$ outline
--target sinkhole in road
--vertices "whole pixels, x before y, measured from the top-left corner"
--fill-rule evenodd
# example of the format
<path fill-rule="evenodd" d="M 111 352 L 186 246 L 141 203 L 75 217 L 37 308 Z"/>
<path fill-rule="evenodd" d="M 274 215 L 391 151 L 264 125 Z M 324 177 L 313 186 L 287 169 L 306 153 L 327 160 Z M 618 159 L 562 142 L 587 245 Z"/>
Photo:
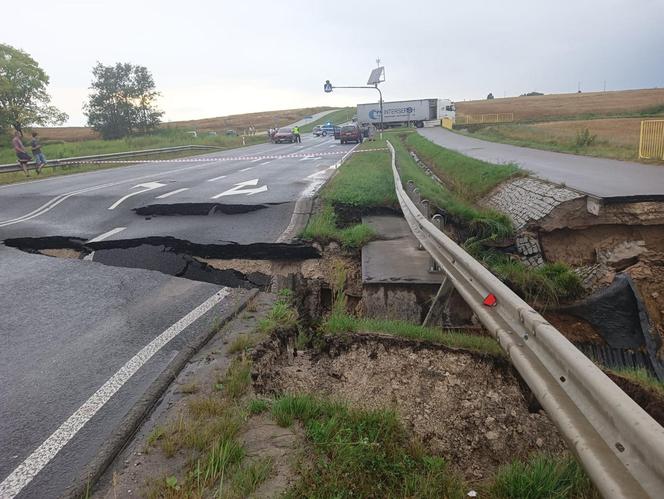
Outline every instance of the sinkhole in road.
<path fill-rule="evenodd" d="M 175 203 L 169 204 L 166 203 L 162 204 L 153 204 L 133 209 L 136 214 L 142 216 L 172 216 L 176 215 L 183 216 L 209 216 L 218 214 L 229 215 L 234 215 L 250 213 L 256 211 L 265 209 L 271 206 L 277 206 L 285 203 L 245 204 L 202 203 Z"/>
<path fill-rule="evenodd" d="M 258 270 L 240 271 L 231 267 L 225 268 L 208 264 L 205 259 L 218 261 L 227 259 L 295 261 L 320 258 L 319 252 L 311 246 L 303 244 L 267 243 L 240 244 L 229 242 L 222 244 L 199 244 L 170 237 L 152 237 L 136 239 L 102 241 L 91 243 L 77 237 L 51 236 L 35 238 L 18 238 L 5 240 L 5 245 L 27 252 L 62 258 L 90 260 L 97 263 L 111 266 L 151 270 L 178 277 L 230 287 L 249 289 L 253 288 L 268 289 L 272 281 L 271 273 Z"/>

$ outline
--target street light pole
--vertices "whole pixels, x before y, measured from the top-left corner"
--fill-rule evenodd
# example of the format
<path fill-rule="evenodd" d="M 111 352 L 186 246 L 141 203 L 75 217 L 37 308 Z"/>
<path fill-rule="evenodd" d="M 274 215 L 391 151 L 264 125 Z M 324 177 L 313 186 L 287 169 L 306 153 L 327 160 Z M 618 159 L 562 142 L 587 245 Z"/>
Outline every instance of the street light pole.
<path fill-rule="evenodd" d="M 345 89 L 374 89 L 379 92 L 380 118 L 380 137 L 382 141 L 383 135 L 383 102 L 382 93 L 377 84 L 373 86 L 334 86 L 327 80 L 324 86 L 324 91 L 328 93 L 336 88 Z"/>

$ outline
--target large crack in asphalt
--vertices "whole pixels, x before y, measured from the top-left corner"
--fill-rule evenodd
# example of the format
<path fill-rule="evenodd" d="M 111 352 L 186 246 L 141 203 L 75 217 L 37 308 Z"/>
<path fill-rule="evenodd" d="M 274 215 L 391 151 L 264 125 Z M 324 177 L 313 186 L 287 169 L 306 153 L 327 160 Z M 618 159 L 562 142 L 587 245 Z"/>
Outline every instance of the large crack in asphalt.
<path fill-rule="evenodd" d="M 252 205 L 240 204 L 202 203 L 180 203 L 168 204 L 153 204 L 133 209 L 136 214 L 142 216 L 172 216 L 176 215 L 185 216 L 208 216 L 218 214 L 232 215 L 243 214 L 268 208 L 283 203 L 250 204 Z"/>
<path fill-rule="evenodd" d="M 92 256 L 94 262 L 116 267 L 135 268 L 157 271 L 168 275 L 225 286 L 248 289 L 253 288 L 268 289 L 273 276 L 259 272 L 243 273 L 233 269 L 217 269 L 199 259 L 230 259 L 295 261 L 320 258 L 320 253 L 313 246 L 302 244 L 268 243 L 239 244 L 232 242 L 221 244 L 200 244 L 171 237 L 152 237 L 132 239 L 90 242 L 78 237 L 50 236 L 48 237 L 28 237 L 8 239 L 4 241 L 4 245 L 31 253 L 53 255 L 47 250 L 57 250 L 66 249 L 78 251 L 81 258 Z"/>

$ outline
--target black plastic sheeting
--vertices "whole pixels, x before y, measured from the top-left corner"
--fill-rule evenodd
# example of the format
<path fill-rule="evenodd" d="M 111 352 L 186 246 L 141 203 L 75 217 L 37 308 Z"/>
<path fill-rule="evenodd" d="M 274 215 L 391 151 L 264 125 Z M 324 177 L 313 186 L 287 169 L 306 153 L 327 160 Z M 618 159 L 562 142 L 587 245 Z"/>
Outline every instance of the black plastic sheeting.
<path fill-rule="evenodd" d="M 635 285 L 627 274 L 619 274 L 610 286 L 595 293 L 586 299 L 570 306 L 561 307 L 559 310 L 587 321 L 596 329 L 606 342 L 608 347 L 597 346 L 593 355 L 601 362 L 610 367 L 644 367 L 656 375 L 660 380 L 664 381 L 664 364 L 657 356 L 657 352 L 661 346 L 661 339 L 656 333 L 648 316 L 646 308 Z M 633 365 L 637 361 L 642 363 L 638 366 Z M 633 352 L 643 352 L 642 356 Z"/>

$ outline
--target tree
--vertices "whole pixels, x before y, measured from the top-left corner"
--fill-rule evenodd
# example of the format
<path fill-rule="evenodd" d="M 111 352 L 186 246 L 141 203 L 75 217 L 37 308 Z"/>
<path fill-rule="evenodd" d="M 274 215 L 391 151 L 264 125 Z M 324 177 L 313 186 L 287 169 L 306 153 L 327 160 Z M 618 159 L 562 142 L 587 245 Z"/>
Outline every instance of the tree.
<path fill-rule="evenodd" d="M 49 80 L 48 76 L 34 59 L 27 53 L 8 45 L 0 43 L 0 130 L 7 130 L 12 126 L 19 131 L 23 126 L 55 124 L 61 124 L 67 120 L 68 116 L 50 104 L 50 97 L 46 90 Z"/>
<path fill-rule="evenodd" d="M 127 63 L 118 63 L 114 66 L 105 66 L 98 62 L 93 71 L 92 92 L 87 103 L 84 107 L 84 111 L 88 119 L 88 125 L 102 134 L 103 139 L 119 138 L 136 133 L 146 133 L 158 126 L 163 112 L 157 109 L 155 101 L 159 94 L 155 89 L 155 84 L 152 76 L 145 66 L 134 65 Z"/>
<path fill-rule="evenodd" d="M 488 94 L 486 99 L 489 100 L 490 100 L 494 99 L 494 95 L 491 93 Z"/>

